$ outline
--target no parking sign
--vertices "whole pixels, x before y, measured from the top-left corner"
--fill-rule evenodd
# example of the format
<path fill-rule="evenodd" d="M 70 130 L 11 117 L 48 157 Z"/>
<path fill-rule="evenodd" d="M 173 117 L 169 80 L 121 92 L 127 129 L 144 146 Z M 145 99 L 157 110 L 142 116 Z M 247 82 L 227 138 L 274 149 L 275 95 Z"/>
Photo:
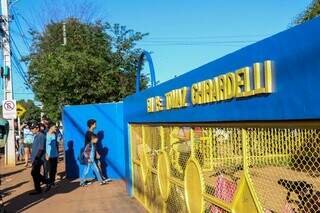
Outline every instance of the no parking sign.
<path fill-rule="evenodd" d="M 15 119 L 16 117 L 16 101 L 14 100 L 4 100 L 2 105 L 3 113 L 3 118 L 8 119 Z"/>

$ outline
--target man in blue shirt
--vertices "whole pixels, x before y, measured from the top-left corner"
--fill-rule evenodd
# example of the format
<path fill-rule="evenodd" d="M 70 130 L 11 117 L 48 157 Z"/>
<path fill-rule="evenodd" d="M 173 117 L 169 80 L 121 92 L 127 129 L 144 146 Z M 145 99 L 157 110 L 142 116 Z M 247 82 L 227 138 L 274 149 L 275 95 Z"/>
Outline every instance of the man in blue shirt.
<path fill-rule="evenodd" d="M 49 178 L 49 183 L 47 188 L 46 191 L 49 190 L 52 185 L 54 185 L 57 169 L 58 150 L 57 149 L 57 139 L 56 134 L 57 128 L 55 124 L 51 123 L 49 123 L 48 126 L 48 131 L 46 137 L 46 154 L 45 154 L 47 162 L 48 162 Z"/>
<path fill-rule="evenodd" d="M 30 195 L 34 195 L 39 194 L 42 192 L 41 187 L 41 182 L 46 183 L 45 177 L 40 174 L 41 167 L 43 163 L 45 151 L 45 140 L 46 140 L 45 136 L 41 131 L 40 133 L 40 128 L 38 124 L 34 124 L 31 126 L 31 130 L 34 135 L 32 146 L 32 153 L 31 157 L 32 163 L 32 167 L 31 176 L 32 174 L 35 190 L 35 191 L 30 193 Z"/>

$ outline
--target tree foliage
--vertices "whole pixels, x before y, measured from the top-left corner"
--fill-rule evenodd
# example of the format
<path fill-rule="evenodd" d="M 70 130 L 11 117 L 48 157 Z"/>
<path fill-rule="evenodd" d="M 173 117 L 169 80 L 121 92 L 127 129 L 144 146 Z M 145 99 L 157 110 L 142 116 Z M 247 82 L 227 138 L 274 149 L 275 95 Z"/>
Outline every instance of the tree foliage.
<path fill-rule="evenodd" d="M 99 22 L 93 23 L 84 23 L 74 18 L 70 18 L 65 21 L 66 26 L 67 44 L 63 46 L 63 22 L 50 23 L 42 33 L 36 32 L 32 32 L 33 38 L 33 43 L 30 55 L 26 59 L 29 63 L 29 81 L 35 94 L 37 99 L 43 103 L 43 109 L 50 119 L 56 120 L 59 119 L 61 110 L 64 105 L 70 105 L 96 103 L 119 101 L 130 94 L 135 91 L 135 71 L 141 50 L 135 47 L 135 43 L 143 38 L 146 34 L 129 30 L 124 26 L 117 24 L 113 25 Z M 147 86 L 147 78 L 143 75 L 143 87 Z"/>
<path fill-rule="evenodd" d="M 312 19 L 318 16 L 319 16 L 320 12 L 320 0 L 313 0 L 310 4 L 305 11 L 304 11 L 294 20 L 294 24 L 300 24 Z"/>
<path fill-rule="evenodd" d="M 16 103 L 21 105 L 27 110 L 25 114 L 21 117 L 21 121 L 22 123 L 27 122 L 40 122 L 41 116 L 41 109 L 33 102 L 35 101 L 30 100 L 24 101 L 26 100 L 20 100 Z"/>

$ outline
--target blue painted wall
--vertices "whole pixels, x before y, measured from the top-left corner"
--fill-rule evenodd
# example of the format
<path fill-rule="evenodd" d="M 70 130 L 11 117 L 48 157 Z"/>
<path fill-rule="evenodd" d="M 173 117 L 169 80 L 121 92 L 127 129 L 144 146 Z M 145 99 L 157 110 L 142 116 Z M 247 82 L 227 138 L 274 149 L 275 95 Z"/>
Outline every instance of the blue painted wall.
<path fill-rule="evenodd" d="M 275 35 L 216 60 L 176 78 L 126 98 L 123 104 L 100 104 L 65 107 L 64 112 L 65 142 L 67 173 L 67 177 L 78 177 L 81 167 L 76 159 L 83 145 L 87 119 L 92 118 L 97 120 L 98 126 L 97 131 L 104 131 L 104 138 L 102 142 L 102 147 L 107 147 L 109 150 L 106 160 L 108 167 L 109 176 L 128 180 L 128 189 L 131 194 L 130 140 L 128 127 L 130 123 L 165 122 L 204 122 L 237 121 L 292 120 L 320 119 L 320 35 L 320 17 L 313 20 Z M 262 62 L 266 60 L 271 60 L 273 65 L 275 92 L 269 95 L 256 96 L 243 99 L 239 99 L 211 104 L 186 107 L 188 108 L 152 113 L 147 113 L 146 104 L 147 97 L 162 96 L 169 91 L 186 86 L 190 87 L 194 83 L 215 77 L 246 66 L 250 67 L 257 62 Z"/>
<path fill-rule="evenodd" d="M 236 121 L 290 120 L 320 119 L 320 33 L 320 17 L 313 20 L 282 32 L 209 63 L 178 77 L 154 87 L 128 97 L 124 101 L 124 124 L 126 128 L 129 123 L 166 122 L 211 122 Z M 252 67 L 253 63 L 266 61 L 264 60 L 271 60 L 273 65 L 275 92 L 269 95 L 256 96 L 243 99 L 239 99 L 211 104 L 194 106 L 190 106 L 186 108 L 152 113 L 147 113 L 146 102 L 149 97 L 162 96 L 169 91 L 186 86 L 191 88 L 191 84 L 215 77 L 246 66 Z M 129 183 L 129 189 L 131 189 L 131 176 Z M 130 166 L 127 172 L 130 175 Z M 128 134 L 124 138 L 128 140 Z"/>
<path fill-rule="evenodd" d="M 290 29 L 239 50 L 189 72 L 183 75 L 152 88 L 141 92 L 125 99 L 124 104 L 125 117 L 130 122 L 174 122 L 229 121 L 252 120 L 279 120 L 302 119 L 320 119 L 320 43 L 320 17 L 307 23 Z M 198 106 L 191 106 L 184 109 L 165 111 L 153 113 L 147 113 L 146 106 L 146 102 L 147 98 L 159 95 L 162 96 L 169 91 L 186 86 L 190 88 L 193 83 L 212 78 L 238 69 L 247 66 L 251 67 L 255 62 L 262 62 L 266 60 L 273 60 L 275 79 L 274 78 L 275 92 L 267 96 L 256 96 L 244 99 L 240 99 Z"/>
<path fill-rule="evenodd" d="M 84 136 L 87 129 L 87 120 L 91 118 L 97 120 L 97 127 L 95 133 L 99 135 L 98 150 L 102 156 L 102 160 L 104 163 L 104 169 L 108 176 L 113 179 L 124 179 L 126 176 L 126 163 L 125 158 L 127 154 L 126 151 L 127 149 L 124 142 L 123 123 L 123 103 L 113 103 L 111 104 L 95 104 L 89 105 L 67 106 L 64 109 L 63 115 L 64 133 L 64 143 L 66 162 L 66 174 L 68 178 L 78 178 L 83 168 L 78 161 L 78 157 L 81 151 L 84 147 Z M 93 177 L 92 173 L 90 177 Z"/>

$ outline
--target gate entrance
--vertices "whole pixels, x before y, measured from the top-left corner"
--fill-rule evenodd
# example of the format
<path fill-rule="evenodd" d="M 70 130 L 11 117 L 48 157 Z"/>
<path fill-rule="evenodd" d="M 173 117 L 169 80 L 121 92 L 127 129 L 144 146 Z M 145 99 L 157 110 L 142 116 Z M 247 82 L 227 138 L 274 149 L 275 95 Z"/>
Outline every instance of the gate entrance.
<path fill-rule="evenodd" d="M 291 128 L 277 127 L 241 128 L 241 124 L 236 127 L 225 127 L 214 124 L 181 124 L 177 125 L 167 124 L 132 124 L 130 128 L 133 187 L 133 195 L 151 212 L 268 212 L 316 212 L 320 207 L 320 128 L 295 127 Z"/>

